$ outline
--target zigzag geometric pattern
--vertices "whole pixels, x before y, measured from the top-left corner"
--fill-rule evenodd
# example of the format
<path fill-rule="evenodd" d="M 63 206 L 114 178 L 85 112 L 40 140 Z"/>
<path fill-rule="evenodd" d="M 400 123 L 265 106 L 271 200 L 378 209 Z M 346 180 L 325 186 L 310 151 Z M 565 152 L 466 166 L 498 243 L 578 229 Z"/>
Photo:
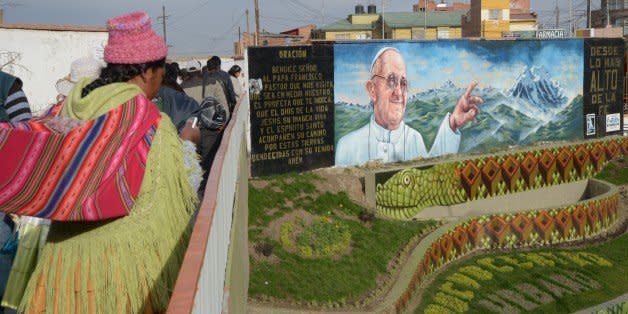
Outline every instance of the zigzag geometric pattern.
<path fill-rule="evenodd" d="M 471 200 L 521 191 L 559 184 L 592 177 L 602 169 L 608 160 L 618 157 L 628 155 L 628 137 L 623 137 L 561 147 L 510 154 L 499 156 L 493 156 L 459 162 L 456 168 L 456 173 L 460 178 L 460 182 L 466 194 L 467 199 Z"/>
<path fill-rule="evenodd" d="M 409 168 L 397 172 L 385 182 L 377 184 L 376 195 L 376 210 L 379 215 L 397 219 L 410 219 L 426 207 L 438 205 L 450 205 L 529 190 L 591 178 L 599 172 L 609 160 L 628 155 L 628 137 L 615 137 L 602 140 L 546 149 L 526 151 L 502 155 L 493 155 L 456 162 L 440 163 L 425 169 Z"/>
<path fill-rule="evenodd" d="M 546 210 L 536 210 L 511 214 L 500 214 L 477 217 L 456 226 L 450 231 L 431 243 L 430 247 L 424 255 L 404 293 L 396 300 L 395 307 L 397 313 L 405 310 L 409 301 L 419 285 L 426 276 L 448 263 L 478 250 L 493 250 L 497 249 L 531 247 L 551 245 L 586 239 L 607 232 L 618 220 L 618 213 L 619 193 L 602 198 L 582 202 L 569 206 Z"/>

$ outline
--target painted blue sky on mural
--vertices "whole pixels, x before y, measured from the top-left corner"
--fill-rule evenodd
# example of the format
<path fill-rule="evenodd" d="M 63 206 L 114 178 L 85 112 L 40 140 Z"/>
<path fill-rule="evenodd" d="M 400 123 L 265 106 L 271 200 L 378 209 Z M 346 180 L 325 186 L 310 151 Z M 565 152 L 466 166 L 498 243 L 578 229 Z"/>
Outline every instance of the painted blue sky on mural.
<path fill-rule="evenodd" d="M 409 96 L 441 87 L 449 80 L 459 87 L 467 87 L 472 80 L 477 80 L 479 89 L 490 87 L 505 90 L 512 88 L 521 74 L 528 68 L 535 67 L 543 69 L 549 74 L 550 79 L 559 83 L 568 99 L 582 94 L 583 76 L 583 40 L 523 41 L 479 41 L 454 40 L 450 41 L 349 43 L 335 44 L 334 51 L 335 101 L 366 105 L 369 101 L 365 88 L 365 83 L 370 77 L 370 66 L 373 57 L 379 49 L 388 45 L 399 49 L 405 59 L 410 87 Z"/>

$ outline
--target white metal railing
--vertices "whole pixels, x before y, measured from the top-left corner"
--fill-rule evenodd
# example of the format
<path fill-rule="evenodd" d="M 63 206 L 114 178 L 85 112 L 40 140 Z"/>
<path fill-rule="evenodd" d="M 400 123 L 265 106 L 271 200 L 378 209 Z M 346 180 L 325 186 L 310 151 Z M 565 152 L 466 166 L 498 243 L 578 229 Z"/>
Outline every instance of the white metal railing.
<path fill-rule="evenodd" d="M 227 150 L 222 161 L 218 185 L 216 208 L 204 260 L 193 310 L 194 313 L 220 313 L 222 308 L 227 262 L 227 258 L 229 250 L 232 221 L 236 188 L 239 175 L 239 170 L 241 147 L 244 143 L 245 121 L 248 117 L 248 98 L 240 105 L 231 133 L 222 139 L 227 145 Z"/>
<path fill-rule="evenodd" d="M 244 96 L 236 108 L 231 121 L 226 129 L 210 172 L 203 200 L 193 228 L 192 234 L 169 306 L 168 313 L 221 313 L 223 309 L 223 302 L 225 291 L 225 282 L 235 198 L 240 172 L 246 170 L 239 168 L 242 149 L 242 145 L 246 145 L 244 139 L 246 121 L 248 120 L 249 102 L 248 96 Z"/>

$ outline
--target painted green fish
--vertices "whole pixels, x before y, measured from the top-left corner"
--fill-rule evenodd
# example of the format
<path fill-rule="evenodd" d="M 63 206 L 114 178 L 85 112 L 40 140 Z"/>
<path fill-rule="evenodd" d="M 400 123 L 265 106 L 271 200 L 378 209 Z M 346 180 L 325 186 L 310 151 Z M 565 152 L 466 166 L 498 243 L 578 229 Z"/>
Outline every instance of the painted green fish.
<path fill-rule="evenodd" d="M 461 203 L 466 200 L 466 195 L 460 184 L 460 178 L 456 175 L 455 166 L 452 162 L 445 164 L 438 164 L 426 169 L 418 169 L 414 168 L 406 169 L 398 172 L 391 177 L 383 184 L 378 184 L 376 191 L 376 209 L 379 214 L 393 218 L 400 219 L 410 219 L 426 207 L 441 205 L 448 205 Z"/>

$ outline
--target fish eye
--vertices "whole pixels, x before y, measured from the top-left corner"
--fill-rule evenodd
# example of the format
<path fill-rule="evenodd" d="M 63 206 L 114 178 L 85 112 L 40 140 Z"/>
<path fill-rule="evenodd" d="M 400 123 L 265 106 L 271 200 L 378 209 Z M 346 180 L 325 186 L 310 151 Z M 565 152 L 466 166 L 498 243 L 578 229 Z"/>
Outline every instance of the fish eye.
<path fill-rule="evenodd" d="M 402 179 L 402 181 L 405 185 L 409 185 L 411 181 L 411 179 L 408 175 L 404 175 Z"/>

